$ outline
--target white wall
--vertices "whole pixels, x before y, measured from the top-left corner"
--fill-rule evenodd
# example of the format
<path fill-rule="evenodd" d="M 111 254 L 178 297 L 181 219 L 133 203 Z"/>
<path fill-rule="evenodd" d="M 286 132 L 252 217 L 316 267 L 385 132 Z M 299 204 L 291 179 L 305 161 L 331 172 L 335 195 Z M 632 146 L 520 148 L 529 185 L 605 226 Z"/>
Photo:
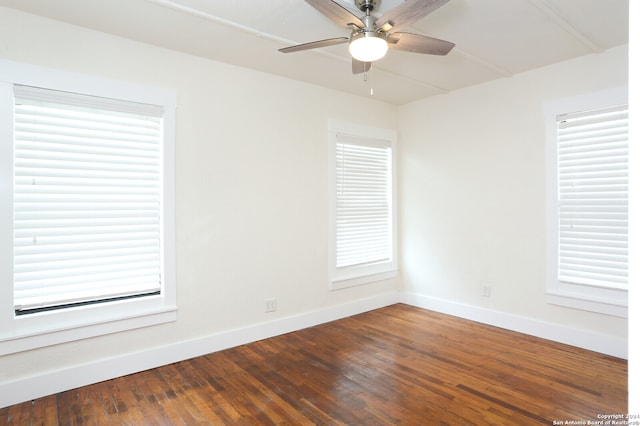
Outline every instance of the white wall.
<path fill-rule="evenodd" d="M 373 298 L 397 297 L 397 279 L 333 292 L 328 290 L 328 175 L 328 119 L 337 119 L 392 129 L 397 128 L 395 107 L 387 104 L 138 43 L 0 7 L 0 58 L 168 88 L 178 89 L 176 164 L 178 321 L 173 323 L 4 356 L 0 360 L 0 385 L 122 356 L 165 347 L 176 348 L 180 343 L 270 321 L 323 311 Z M 264 314 L 265 297 L 278 298 L 278 312 Z"/>
<path fill-rule="evenodd" d="M 399 108 L 400 196 L 401 254 L 404 290 L 428 304 L 443 300 L 460 314 L 501 313 L 505 323 L 514 320 L 562 328 L 565 334 L 580 330 L 626 346 L 627 323 L 625 319 L 547 304 L 545 298 L 545 131 L 543 117 L 543 102 L 627 84 L 627 47 L 619 47 L 600 54 L 591 55 L 409 104 Z M 481 297 L 482 285 L 491 285 L 491 298 Z"/>

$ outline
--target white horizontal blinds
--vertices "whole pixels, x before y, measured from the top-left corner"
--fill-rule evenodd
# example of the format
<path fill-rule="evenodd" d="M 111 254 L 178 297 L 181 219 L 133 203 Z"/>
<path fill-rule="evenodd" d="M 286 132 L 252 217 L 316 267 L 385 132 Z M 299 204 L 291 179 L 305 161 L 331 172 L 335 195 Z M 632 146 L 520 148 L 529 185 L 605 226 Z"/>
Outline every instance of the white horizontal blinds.
<path fill-rule="evenodd" d="M 558 184 L 559 206 L 559 280 L 563 282 L 623 289 L 627 287 L 628 246 L 627 242 L 628 216 L 628 129 L 628 106 L 610 108 L 558 116 Z"/>
<path fill-rule="evenodd" d="M 161 166 L 162 108 L 132 103 L 15 85 L 14 130 L 14 301 L 17 314 L 40 309 L 159 292 L 161 287 Z"/>
<path fill-rule="evenodd" d="M 336 143 L 336 268 L 376 263 L 391 260 L 392 247 L 391 222 L 391 143 L 386 141 L 364 139 L 344 134 L 337 134 Z"/>

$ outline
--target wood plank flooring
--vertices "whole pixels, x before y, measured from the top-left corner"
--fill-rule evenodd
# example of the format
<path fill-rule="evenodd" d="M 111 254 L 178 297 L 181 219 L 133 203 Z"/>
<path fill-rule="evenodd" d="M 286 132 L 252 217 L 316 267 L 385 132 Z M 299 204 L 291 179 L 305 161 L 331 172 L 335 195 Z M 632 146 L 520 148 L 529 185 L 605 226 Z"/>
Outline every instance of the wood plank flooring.
<path fill-rule="evenodd" d="M 0 409 L 0 425 L 250 425 L 288 424 L 293 425 L 552 425 L 554 421 L 598 420 L 597 414 L 627 413 L 627 361 L 405 305 L 399 304 L 311 328 L 50 396 L 26 403 Z"/>

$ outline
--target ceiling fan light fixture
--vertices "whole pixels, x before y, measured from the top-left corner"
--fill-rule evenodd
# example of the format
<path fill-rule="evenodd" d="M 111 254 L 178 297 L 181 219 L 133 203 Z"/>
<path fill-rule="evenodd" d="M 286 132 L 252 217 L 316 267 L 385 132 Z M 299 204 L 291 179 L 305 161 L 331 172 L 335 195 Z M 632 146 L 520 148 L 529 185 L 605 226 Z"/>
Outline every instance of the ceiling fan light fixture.
<path fill-rule="evenodd" d="M 382 36 L 376 32 L 368 31 L 364 31 L 356 34 L 352 36 L 349 46 L 349 50 L 352 57 L 357 60 L 363 62 L 372 62 L 381 59 L 386 55 L 388 48 L 387 42 L 384 36 Z"/>

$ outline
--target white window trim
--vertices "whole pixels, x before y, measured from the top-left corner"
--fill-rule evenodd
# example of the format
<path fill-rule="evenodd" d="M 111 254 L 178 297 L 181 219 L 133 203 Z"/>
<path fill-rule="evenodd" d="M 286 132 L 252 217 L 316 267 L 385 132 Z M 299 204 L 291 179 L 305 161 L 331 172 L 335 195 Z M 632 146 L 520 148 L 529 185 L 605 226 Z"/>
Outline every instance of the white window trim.
<path fill-rule="evenodd" d="M 557 219 L 557 124 L 556 117 L 561 114 L 598 109 L 628 103 L 628 91 L 627 87 L 623 87 L 547 102 L 544 106 L 544 115 L 546 134 L 546 198 L 546 225 L 547 229 L 546 260 L 546 299 L 548 303 L 563 306 L 615 316 L 628 318 L 628 290 L 609 289 L 577 284 L 562 283 L 557 279 L 558 273 L 557 259 L 558 255 L 557 242 L 558 238 Z"/>
<path fill-rule="evenodd" d="M 141 103 L 163 106 L 165 111 L 164 123 L 163 166 L 163 265 L 163 287 L 160 295 L 19 316 L 15 315 L 13 306 L 12 229 L 12 208 L 0 208 L 0 298 L 0 355 L 18 352 L 81 339 L 174 321 L 177 317 L 176 296 L 175 233 L 175 122 L 176 94 L 175 90 L 150 87 L 137 84 L 8 61 L 0 59 L 0 145 L 0 200 L 11 200 L 13 191 L 12 164 L 12 139 L 13 84 L 19 84 Z"/>
<path fill-rule="evenodd" d="M 330 120 L 329 125 L 329 241 L 329 289 L 336 290 L 376 282 L 397 277 L 397 195 L 396 184 L 397 180 L 396 167 L 396 134 L 394 130 L 370 127 L 342 121 Z M 336 147 L 338 134 L 346 134 L 365 139 L 377 139 L 391 142 L 392 160 L 391 170 L 392 190 L 392 257 L 391 261 L 376 264 L 336 269 Z"/>

